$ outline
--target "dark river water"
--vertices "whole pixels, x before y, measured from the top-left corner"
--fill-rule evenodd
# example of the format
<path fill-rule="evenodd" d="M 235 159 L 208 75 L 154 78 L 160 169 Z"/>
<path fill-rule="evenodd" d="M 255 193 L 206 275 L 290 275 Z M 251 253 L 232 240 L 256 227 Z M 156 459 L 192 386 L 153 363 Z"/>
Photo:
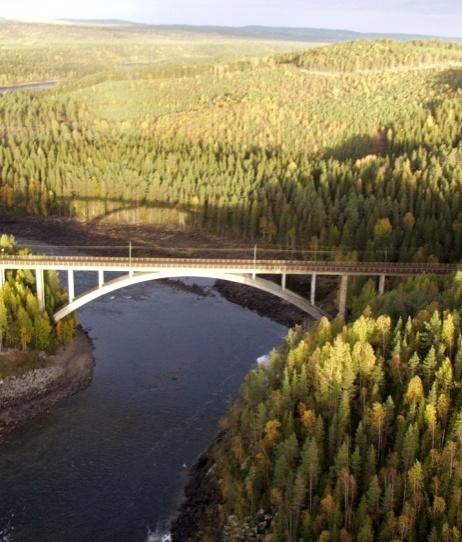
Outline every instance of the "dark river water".
<path fill-rule="evenodd" d="M 94 302 L 79 311 L 79 319 L 94 340 L 96 364 L 94 380 L 88 389 L 65 401 L 18 432 L 14 433 L 0 449 L 0 542 L 132 542 L 161 539 L 151 533 L 162 531 L 177 506 L 187 477 L 187 469 L 214 439 L 219 418 L 225 413 L 230 400 L 237 396 L 240 385 L 257 358 L 281 342 L 287 329 L 268 319 L 228 302 L 213 291 L 206 297 L 174 289 L 166 285 L 154 282 L 125 289 Z"/>

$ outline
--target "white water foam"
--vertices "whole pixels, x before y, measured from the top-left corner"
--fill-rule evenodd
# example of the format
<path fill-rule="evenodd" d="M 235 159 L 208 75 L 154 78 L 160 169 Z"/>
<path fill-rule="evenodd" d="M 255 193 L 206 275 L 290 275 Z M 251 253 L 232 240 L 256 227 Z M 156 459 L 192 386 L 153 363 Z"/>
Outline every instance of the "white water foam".
<path fill-rule="evenodd" d="M 268 367 L 270 363 L 270 357 L 267 355 L 263 355 L 265 356 L 258 357 L 256 361 L 259 366 Z"/>
<path fill-rule="evenodd" d="M 15 529 L 12 523 L 14 520 L 14 514 L 11 514 L 11 517 L 6 527 L 1 527 L 0 525 L 0 542 L 13 542 L 14 538 L 13 539 Z"/>
<path fill-rule="evenodd" d="M 12 528 L 7 528 L 5 529 L 0 529 L 0 542 L 13 542 L 13 535 L 14 529 Z"/>
<path fill-rule="evenodd" d="M 171 534 L 158 528 L 157 527 L 155 531 L 154 532 L 149 529 L 148 530 L 147 539 L 146 537 L 146 542 L 171 542 L 172 540 Z"/>

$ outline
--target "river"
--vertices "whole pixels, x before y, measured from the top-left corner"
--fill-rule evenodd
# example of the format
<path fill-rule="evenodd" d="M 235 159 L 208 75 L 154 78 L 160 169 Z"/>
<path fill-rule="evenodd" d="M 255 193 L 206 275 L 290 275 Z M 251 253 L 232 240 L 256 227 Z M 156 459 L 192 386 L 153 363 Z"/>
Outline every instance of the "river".
<path fill-rule="evenodd" d="M 59 83 L 56 81 L 46 81 L 42 82 L 38 82 L 22 83 L 16 85 L 0 86 L 0 94 L 11 93 L 11 92 L 35 90 L 36 91 L 49 90 L 56 87 Z"/>
<path fill-rule="evenodd" d="M 79 311 L 79 319 L 94 340 L 96 365 L 94 380 L 88 389 L 61 403 L 49 413 L 40 417 L 9 437 L 0 450 L 0 542 L 140 542 L 157 539 L 150 532 L 161 532 L 176 509 L 187 479 L 187 469 L 212 441 L 216 433 L 219 419 L 226 411 L 229 401 L 237 395 L 241 383 L 257 358 L 280 343 L 286 332 L 286 328 L 226 300 L 212 290 L 204 297 L 155 282 L 131 287 L 96 301 Z M 78 278 L 78 288 L 89 288 L 89 278 Z M 210 282 L 200 281 L 201 285 L 211 286 Z"/>

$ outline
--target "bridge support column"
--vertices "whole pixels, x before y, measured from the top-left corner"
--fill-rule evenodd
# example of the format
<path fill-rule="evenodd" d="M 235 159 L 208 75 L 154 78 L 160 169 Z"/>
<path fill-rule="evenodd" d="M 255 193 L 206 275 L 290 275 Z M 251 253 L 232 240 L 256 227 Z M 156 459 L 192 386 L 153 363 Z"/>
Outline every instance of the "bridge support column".
<path fill-rule="evenodd" d="M 286 290 L 287 282 L 287 276 L 284 272 L 282 275 L 281 284 L 281 286 L 283 290 Z"/>
<path fill-rule="evenodd" d="M 71 303 L 75 298 L 74 274 L 74 270 L 68 270 L 68 294 L 69 302 Z"/>
<path fill-rule="evenodd" d="M 4 267 L 0 267 L 0 288 L 4 288 L 3 287 L 5 284 L 6 279 L 5 276 L 5 269 Z"/>
<path fill-rule="evenodd" d="M 316 289 L 317 275 L 315 274 L 314 273 L 311 277 L 311 284 L 310 301 L 311 305 L 315 306 L 316 304 Z"/>
<path fill-rule="evenodd" d="M 44 273 L 44 269 L 36 269 L 35 273 L 36 277 L 36 285 L 37 297 L 40 311 L 45 311 L 45 290 Z"/>
<path fill-rule="evenodd" d="M 134 276 L 134 272 L 133 270 L 129 270 L 129 274 L 128 272 L 129 277 L 133 277 Z"/>
<path fill-rule="evenodd" d="M 346 313 L 347 289 L 348 291 L 348 275 L 342 275 L 341 278 L 340 288 L 339 303 L 339 313 L 343 315 L 347 314 Z"/>
<path fill-rule="evenodd" d="M 102 288 L 104 285 L 104 270 L 99 270 L 98 273 L 98 284 L 99 288 Z"/>
<path fill-rule="evenodd" d="M 385 289 L 386 275 L 382 274 L 384 275 L 380 275 L 379 280 L 379 295 L 383 295 L 385 291 Z"/>

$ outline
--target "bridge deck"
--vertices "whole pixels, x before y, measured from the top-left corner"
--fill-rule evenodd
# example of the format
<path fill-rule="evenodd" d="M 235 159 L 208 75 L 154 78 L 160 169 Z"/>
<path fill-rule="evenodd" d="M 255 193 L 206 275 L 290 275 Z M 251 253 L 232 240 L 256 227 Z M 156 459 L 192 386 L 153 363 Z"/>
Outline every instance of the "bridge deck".
<path fill-rule="evenodd" d="M 0 257 L 0 267 L 7 269 L 77 270 L 119 272 L 164 272 L 168 269 L 187 271 L 205 270 L 231 273 L 282 274 L 361 275 L 411 276 L 421 274 L 429 274 L 446 275 L 456 271 L 458 267 L 456 264 L 362 262 L 336 262 L 281 260 L 212 259 L 192 258 L 138 258 L 75 256 L 50 256 L 32 255 L 30 256 L 6 256 Z"/>

